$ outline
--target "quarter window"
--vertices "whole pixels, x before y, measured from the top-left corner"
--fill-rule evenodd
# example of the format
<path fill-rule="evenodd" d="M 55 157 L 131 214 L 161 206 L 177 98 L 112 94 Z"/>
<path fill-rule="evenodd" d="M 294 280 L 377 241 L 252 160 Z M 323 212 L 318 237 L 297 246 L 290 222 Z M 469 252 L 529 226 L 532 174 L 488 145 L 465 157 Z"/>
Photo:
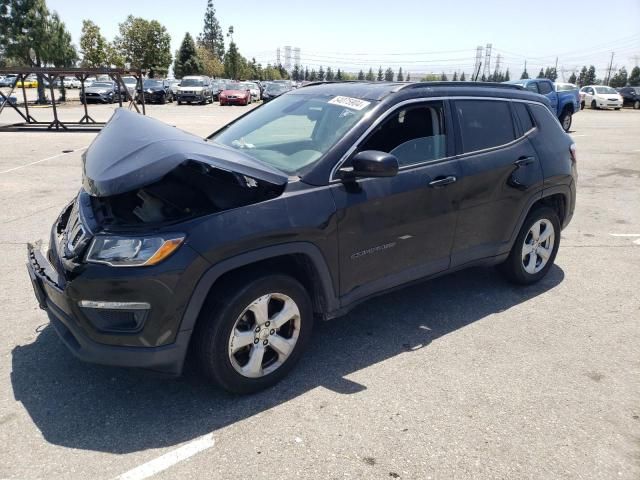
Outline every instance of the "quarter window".
<path fill-rule="evenodd" d="M 455 102 L 455 109 L 460 129 L 464 153 L 481 150 L 506 144 L 515 139 L 513 122 L 508 102 L 493 100 L 460 100 Z"/>
<path fill-rule="evenodd" d="M 421 163 L 446 157 L 446 129 L 443 102 L 434 102 L 418 106 L 411 106 L 397 110 L 379 126 L 374 131 L 370 137 L 360 146 L 359 150 L 375 150 L 389 153 L 397 157 L 400 167 Z"/>
<path fill-rule="evenodd" d="M 521 125 L 523 133 L 525 133 L 534 128 L 534 124 L 532 120 L 528 109 L 525 103 L 517 102 L 513 102 L 512 104 Z"/>

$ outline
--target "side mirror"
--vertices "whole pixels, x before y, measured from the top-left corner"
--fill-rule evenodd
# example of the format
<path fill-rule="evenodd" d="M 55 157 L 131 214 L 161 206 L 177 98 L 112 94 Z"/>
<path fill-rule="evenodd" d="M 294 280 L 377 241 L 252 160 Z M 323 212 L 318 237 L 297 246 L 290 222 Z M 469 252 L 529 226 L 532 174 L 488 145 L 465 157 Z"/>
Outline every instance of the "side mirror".
<path fill-rule="evenodd" d="M 399 166 L 398 159 L 393 155 L 385 152 L 372 150 L 368 150 L 357 153 L 352 159 L 350 167 L 344 167 L 339 170 L 343 179 L 367 178 L 376 177 L 392 177 L 398 174 Z"/>

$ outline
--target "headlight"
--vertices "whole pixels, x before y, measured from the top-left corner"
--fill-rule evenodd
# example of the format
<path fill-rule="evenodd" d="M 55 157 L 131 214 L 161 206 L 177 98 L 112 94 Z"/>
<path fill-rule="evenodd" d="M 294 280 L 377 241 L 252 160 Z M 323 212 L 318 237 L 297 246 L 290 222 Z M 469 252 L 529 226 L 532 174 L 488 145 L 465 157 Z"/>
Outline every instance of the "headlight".
<path fill-rule="evenodd" d="M 134 237 L 100 236 L 94 237 L 87 255 L 87 262 L 104 264 L 116 267 L 150 266 L 158 264 L 175 252 L 184 241 L 184 235 L 174 235 L 151 237 Z"/>

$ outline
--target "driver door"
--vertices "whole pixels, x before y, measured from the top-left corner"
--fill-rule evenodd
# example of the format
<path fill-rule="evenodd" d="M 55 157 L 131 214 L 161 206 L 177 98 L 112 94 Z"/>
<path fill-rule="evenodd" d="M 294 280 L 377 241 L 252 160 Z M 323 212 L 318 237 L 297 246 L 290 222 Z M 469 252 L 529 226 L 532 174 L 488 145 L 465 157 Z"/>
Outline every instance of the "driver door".
<path fill-rule="evenodd" d="M 363 178 L 355 181 L 336 184 L 332 191 L 337 207 L 340 268 L 340 289 L 345 304 L 403 283 L 445 270 L 449 267 L 457 213 L 456 202 L 460 197 L 459 186 L 460 170 L 458 161 L 453 158 L 453 138 L 444 101 L 434 101 L 396 108 L 358 147 L 355 153 L 367 150 L 383 151 L 395 155 L 400 163 L 397 176 L 384 178 Z"/>

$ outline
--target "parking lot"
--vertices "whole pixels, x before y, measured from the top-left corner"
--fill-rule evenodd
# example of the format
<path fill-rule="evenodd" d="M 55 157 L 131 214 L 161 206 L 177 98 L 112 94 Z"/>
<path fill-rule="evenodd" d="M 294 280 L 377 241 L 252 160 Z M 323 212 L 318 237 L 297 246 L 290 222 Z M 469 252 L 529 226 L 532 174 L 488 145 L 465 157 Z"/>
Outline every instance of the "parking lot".
<path fill-rule="evenodd" d="M 206 385 L 189 367 L 183 378 L 167 379 L 147 373 L 80 363 L 65 349 L 36 303 L 25 267 L 26 243 L 47 238 L 53 220 L 81 186 L 81 155 L 96 133 L 0 132 L 0 247 L 0 326 L 0 478 L 209 478 L 332 479 L 355 478 L 395 478 L 640 479 L 640 111 L 627 109 L 620 111 L 583 111 L 575 116 L 572 131 L 577 147 L 579 178 L 576 214 L 563 236 L 555 267 L 543 281 L 531 287 L 513 287 L 492 269 L 472 269 L 416 285 L 366 302 L 341 319 L 316 325 L 311 345 L 297 369 L 275 388 L 252 396 L 236 397 Z M 253 107 L 149 105 L 147 114 L 203 137 Z M 96 120 L 107 120 L 115 106 L 101 105 L 90 108 Z M 77 120 L 82 114 L 79 105 L 61 107 L 61 117 Z M 44 107 L 33 112 L 39 121 L 52 113 Z M 11 121 L 12 112 L 3 112 L 1 120 Z"/>

